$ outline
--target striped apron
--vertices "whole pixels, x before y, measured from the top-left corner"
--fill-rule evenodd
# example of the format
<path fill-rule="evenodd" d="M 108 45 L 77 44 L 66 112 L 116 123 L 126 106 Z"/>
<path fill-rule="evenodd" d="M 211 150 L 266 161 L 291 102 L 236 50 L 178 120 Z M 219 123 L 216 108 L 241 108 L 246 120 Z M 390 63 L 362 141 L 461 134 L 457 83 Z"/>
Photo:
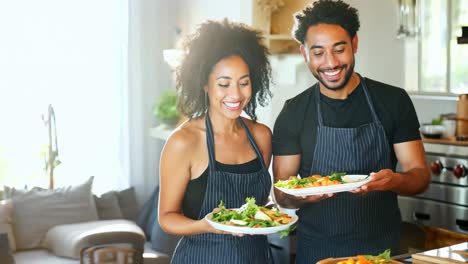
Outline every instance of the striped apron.
<path fill-rule="evenodd" d="M 374 191 L 364 195 L 347 192 L 337 193 L 334 197 L 315 203 L 311 203 L 303 207 L 298 211 L 299 221 L 297 232 L 298 246 L 296 263 L 301 264 L 315 263 L 319 260 L 330 257 L 342 257 L 360 254 L 379 254 L 389 247 L 394 253 L 398 249 L 401 217 L 398 206 L 396 193 L 388 191 Z M 362 87 L 372 116 L 372 122 L 355 128 L 336 128 L 324 126 L 320 103 L 320 93 L 318 84 L 315 89 L 315 97 L 318 113 L 317 139 L 310 174 L 328 175 L 333 172 L 344 171 L 348 174 L 367 174 L 384 169 L 392 169 L 390 146 L 386 137 L 385 130 L 377 116 L 364 79 L 361 78 Z"/>
<path fill-rule="evenodd" d="M 258 148 L 251 133 L 240 117 L 239 119 L 241 124 L 246 131 L 249 142 L 261 163 L 262 169 L 257 172 L 242 174 L 217 171 L 215 167 L 214 138 L 210 119 L 208 113 L 206 115 L 206 133 L 209 157 L 209 162 L 208 166 L 209 172 L 206 192 L 201 210 L 198 219 L 202 219 L 207 214 L 217 207 L 221 199 L 228 208 L 237 208 L 243 205 L 247 197 L 255 197 L 257 204 L 261 205 L 266 204 L 271 187 L 271 179 L 268 170 L 265 166 L 261 153 Z M 213 263 L 240 264 L 264 264 L 273 263 L 267 237 L 263 235 L 245 235 L 242 237 L 209 233 L 183 237 L 178 244 L 171 263 L 176 264 L 209 264 Z"/>

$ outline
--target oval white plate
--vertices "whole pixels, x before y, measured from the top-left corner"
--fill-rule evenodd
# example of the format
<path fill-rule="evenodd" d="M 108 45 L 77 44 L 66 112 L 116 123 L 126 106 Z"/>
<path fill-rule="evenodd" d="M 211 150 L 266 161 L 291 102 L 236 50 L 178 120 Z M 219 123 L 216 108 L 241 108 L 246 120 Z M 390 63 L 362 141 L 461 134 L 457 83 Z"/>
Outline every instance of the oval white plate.
<path fill-rule="evenodd" d="M 367 175 L 346 175 L 342 177 L 347 181 L 353 181 L 346 183 L 333 185 L 312 187 L 305 188 L 289 189 L 285 188 L 275 187 L 285 193 L 296 196 L 320 195 L 322 194 L 335 193 L 349 191 L 353 190 L 369 182 L 370 180 Z"/>
<path fill-rule="evenodd" d="M 256 228 L 237 226 L 223 224 L 218 222 L 212 221 L 212 213 L 208 213 L 205 217 L 209 224 L 216 228 L 216 229 L 228 232 L 242 234 L 247 234 L 254 235 L 258 234 L 263 235 L 271 234 L 279 232 L 285 230 L 295 223 L 299 220 L 297 215 L 288 215 L 291 217 L 291 221 L 287 224 L 273 227 L 262 227 Z"/>

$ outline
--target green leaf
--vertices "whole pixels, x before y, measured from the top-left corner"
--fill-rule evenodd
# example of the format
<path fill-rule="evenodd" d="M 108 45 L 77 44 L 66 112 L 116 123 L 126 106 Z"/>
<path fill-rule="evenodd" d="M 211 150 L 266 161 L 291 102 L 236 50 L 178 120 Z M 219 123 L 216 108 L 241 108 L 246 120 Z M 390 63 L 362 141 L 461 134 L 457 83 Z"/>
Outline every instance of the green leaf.
<path fill-rule="evenodd" d="M 293 231 L 296 229 L 296 224 L 294 224 L 290 226 L 286 229 L 282 231 L 278 232 L 280 238 L 286 237 L 287 236 Z"/>
<path fill-rule="evenodd" d="M 386 249 L 384 252 L 376 256 L 370 255 L 364 255 L 364 256 L 367 260 L 371 260 L 377 258 L 381 258 L 385 259 L 386 263 L 387 262 L 390 260 L 391 256 L 391 251 L 390 249 Z"/>
<path fill-rule="evenodd" d="M 346 172 L 333 172 L 330 176 L 329 174 L 329 179 L 332 180 L 336 180 L 342 182 L 343 182 L 342 177 L 346 175 Z"/>

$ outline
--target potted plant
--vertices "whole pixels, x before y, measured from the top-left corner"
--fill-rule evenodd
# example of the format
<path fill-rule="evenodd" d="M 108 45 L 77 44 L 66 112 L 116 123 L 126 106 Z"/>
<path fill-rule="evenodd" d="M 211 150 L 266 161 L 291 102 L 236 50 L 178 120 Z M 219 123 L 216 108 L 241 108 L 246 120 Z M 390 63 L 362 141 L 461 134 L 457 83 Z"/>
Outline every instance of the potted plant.
<path fill-rule="evenodd" d="M 175 90 L 171 89 L 163 92 L 156 102 L 153 108 L 153 112 L 156 117 L 164 124 L 169 125 L 167 126 L 172 126 L 176 125 L 180 117 L 180 115 L 177 110 L 176 106 L 177 102 L 177 95 Z"/>

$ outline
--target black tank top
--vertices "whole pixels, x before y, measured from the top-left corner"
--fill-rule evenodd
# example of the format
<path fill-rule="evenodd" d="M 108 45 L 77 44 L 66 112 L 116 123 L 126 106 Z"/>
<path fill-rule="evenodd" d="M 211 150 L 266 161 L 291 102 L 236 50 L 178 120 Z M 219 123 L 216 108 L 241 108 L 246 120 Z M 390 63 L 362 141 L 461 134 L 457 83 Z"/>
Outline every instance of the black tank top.
<path fill-rule="evenodd" d="M 183 202 L 183 214 L 187 217 L 197 220 L 202 206 L 205 195 L 207 185 L 208 175 L 208 167 L 200 177 L 190 181 L 187 187 Z M 258 158 L 256 158 L 248 162 L 241 164 L 224 164 L 216 161 L 216 166 L 217 170 L 226 172 L 235 173 L 249 173 L 256 172 L 262 169 L 261 163 Z"/>

